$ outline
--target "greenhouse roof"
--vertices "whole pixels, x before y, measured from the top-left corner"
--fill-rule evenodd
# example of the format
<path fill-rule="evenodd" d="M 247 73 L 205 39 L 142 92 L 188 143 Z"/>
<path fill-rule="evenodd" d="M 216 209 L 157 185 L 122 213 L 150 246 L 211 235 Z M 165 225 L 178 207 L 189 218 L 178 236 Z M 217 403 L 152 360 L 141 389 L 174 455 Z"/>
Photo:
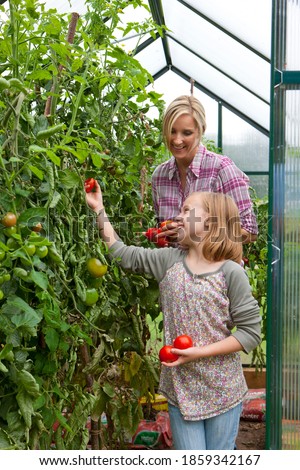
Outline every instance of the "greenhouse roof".
<path fill-rule="evenodd" d="M 130 4 L 124 11 L 124 21 L 144 21 L 151 14 L 156 23 L 168 27 L 164 37 L 157 35 L 155 39 L 149 33 L 141 37 L 122 37 L 121 31 L 116 31 L 116 39 L 128 50 L 135 50 L 135 56 L 139 61 L 152 75 L 159 92 L 163 94 L 166 102 L 181 94 L 189 94 L 191 87 L 204 93 L 268 136 L 269 125 L 271 30 L 272 0 L 253 0 L 249 2 L 245 0 L 168 0 L 147 0 L 150 12 L 141 7 L 134 9 Z M 76 12 L 83 15 L 87 10 L 84 0 L 43 0 L 47 8 L 55 8 L 60 13 Z"/>

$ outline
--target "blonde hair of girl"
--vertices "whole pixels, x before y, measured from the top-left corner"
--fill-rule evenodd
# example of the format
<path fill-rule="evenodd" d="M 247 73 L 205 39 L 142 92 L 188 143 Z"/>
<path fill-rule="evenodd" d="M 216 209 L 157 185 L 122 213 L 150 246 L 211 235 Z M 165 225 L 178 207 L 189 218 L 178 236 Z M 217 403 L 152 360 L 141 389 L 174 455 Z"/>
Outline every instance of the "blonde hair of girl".
<path fill-rule="evenodd" d="M 232 260 L 240 264 L 243 250 L 242 245 L 242 236 L 239 212 L 234 200 L 229 196 L 222 193 L 206 192 L 201 192 L 201 199 L 203 208 L 209 215 L 205 222 L 206 229 L 202 239 L 202 252 L 205 258 L 210 261 Z"/>

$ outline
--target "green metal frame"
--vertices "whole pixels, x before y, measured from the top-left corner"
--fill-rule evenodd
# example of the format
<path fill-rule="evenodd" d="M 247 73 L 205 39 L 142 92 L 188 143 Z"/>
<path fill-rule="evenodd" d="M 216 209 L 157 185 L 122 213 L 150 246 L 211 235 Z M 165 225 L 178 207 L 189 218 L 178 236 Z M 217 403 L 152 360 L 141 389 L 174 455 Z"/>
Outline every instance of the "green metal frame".
<path fill-rule="evenodd" d="M 286 91 L 290 89 L 300 89 L 300 71 L 279 70 L 284 68 L 286 39 L 286 16 L 287 0 L 273 0 L 272 7 L 272 28 L 271 91 L 270 142 L 269 211 L 270 209 L 269 226 L 269 235 L 273 242 L 269 244 L 268 259 L 268 291 L 267 295 L 268 303 L 267 332 L 267 396 L 266 419 L 266 449 L 280 450 L 282 446 L 282 408 L 283 386 L 282 382 L 283 364 L 282 360 L 283 340 L 282 336 L 283 326 L 284 302 L 283 294 L 284 290 L 284 256 L 277 260 L 275 251 L 279 249 L 278 253 L 283 253 L 284 243 L 284 233 L 283 228 L 284 224 L 285 170 L 284 166 L 285 154 L 285 101 Z"/>

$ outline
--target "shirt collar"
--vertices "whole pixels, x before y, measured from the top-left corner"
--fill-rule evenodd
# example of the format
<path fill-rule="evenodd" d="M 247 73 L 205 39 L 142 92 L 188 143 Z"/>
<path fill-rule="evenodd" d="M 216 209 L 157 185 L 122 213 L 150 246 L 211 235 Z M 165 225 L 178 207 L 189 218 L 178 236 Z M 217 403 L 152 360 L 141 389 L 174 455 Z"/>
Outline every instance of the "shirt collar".
<path fill-rule="evenodd" d="M 201 143 L 194 158 L 189 166 L 190 171 L 198 178 L 199 178 L 200 174 L 201 164 L 202 158 L 205 152 L 205 148 Z M 173 155 L 170 160 L 169 171 L 169 180 L 171 180 L 174 176 L 174 174 L 178 171 L 175 159 Z"/>

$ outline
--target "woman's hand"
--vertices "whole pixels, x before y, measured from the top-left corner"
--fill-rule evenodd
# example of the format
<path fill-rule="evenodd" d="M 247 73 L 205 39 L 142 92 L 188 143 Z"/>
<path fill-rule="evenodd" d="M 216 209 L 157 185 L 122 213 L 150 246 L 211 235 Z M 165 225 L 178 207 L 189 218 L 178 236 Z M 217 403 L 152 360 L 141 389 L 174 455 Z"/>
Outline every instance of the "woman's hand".
<path fill-rule="evenodd" d="M 100 186 L 97 180 L 95 180 L 95 182 L 94 191 L 90 192 L 86 192 L 86 201 L 89 206 L 93 211 L 97 213 L 104 208 L 102 194 Z"/>

